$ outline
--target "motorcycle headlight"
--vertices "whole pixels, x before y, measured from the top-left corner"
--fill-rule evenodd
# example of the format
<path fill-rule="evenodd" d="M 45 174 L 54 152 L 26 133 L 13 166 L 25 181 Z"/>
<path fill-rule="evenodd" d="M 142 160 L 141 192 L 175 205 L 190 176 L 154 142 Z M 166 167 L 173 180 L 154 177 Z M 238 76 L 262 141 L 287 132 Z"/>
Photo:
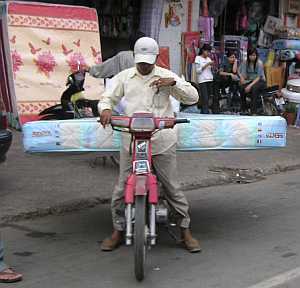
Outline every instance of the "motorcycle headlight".
<path fill-rule="evenodd" d="M 290 92 L 300 93 L 300 86 L 290 85 L 292 84 L 287 84 L 287 90 L 292 91 Z"/>
<path fill-rule="evenodd" d="M 144 118 L 140 117 L 142 118 L 132 118 L 132 120 L 130 128 L 131 130 L 139 132 L 147 132 L 154 131 L 155 129 L 155 124 L 153 118 Z"/>

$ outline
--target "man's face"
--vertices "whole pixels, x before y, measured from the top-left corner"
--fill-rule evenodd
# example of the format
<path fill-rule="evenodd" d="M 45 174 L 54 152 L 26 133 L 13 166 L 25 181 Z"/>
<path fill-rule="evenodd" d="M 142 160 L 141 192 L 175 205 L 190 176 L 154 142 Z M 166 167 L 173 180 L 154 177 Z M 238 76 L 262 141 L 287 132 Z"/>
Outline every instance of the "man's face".
<path fill-rule="evenodd" d="M 143 63 L 137 63 L 136 65 L 138 72 L 142 75 L 147 75 L 151 73 L 154 68 L 155 64 L 150 64 L 142 62 Z"/>
<path fill-rule="evenodd" d="M 232 55 L 228 57 L 228 60 L 230 64 L 233 64 L 235 62 L 236 58 L 234 54 L 232 54 Z"/>

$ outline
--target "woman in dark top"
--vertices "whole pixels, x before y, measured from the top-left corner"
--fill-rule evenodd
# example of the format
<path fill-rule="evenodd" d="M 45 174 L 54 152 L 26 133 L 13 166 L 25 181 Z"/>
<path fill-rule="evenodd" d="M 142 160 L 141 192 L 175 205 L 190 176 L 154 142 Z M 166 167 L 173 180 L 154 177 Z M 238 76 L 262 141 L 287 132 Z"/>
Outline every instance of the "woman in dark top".
<path fill-rule="evenodd" d="M 226 57 L 221 65 L 218 75 L 216 81 L 217 79 L 218 88 L 221 89 L 222 93 L 226 95 L 225 88 L 229 87 L 230 92 L 231 92 L 236 95 L 238 88 L 238 79 L 239 81 L 238 72 L 238 65 L 236 56 L 234 51 L 230 50 L 227 53 Z"/>
<path fill-rule="evenodd" d="M 241 88 L 241 106 L 242 112 L 247 112 L 246 97 L 247 94 L 250 94 L 251 98 L 251 104 L 250 109 L 252 114 L 257 115 L 257 106 L 258 98 L 266 86 L 266 79 L 265 77 L 263 63 L 259 60 L 257 50 L 254 48 L 249 48 L 247 54 L 247 61 L 240 66 L 239 72 Z"/>

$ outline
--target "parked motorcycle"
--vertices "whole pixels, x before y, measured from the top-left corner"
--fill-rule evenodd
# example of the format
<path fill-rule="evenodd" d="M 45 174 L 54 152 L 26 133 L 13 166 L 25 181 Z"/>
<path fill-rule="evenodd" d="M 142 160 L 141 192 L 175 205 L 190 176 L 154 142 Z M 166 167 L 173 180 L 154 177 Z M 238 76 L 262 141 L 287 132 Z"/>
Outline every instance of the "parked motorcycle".
<path fill-rule="evenodd" d="M 281 114 L 281 111 L 280 106 L 277 101 L 277 97 L 279 90 L 279 86 L 277 85 L 265 88 L 262 92 L 257 99 L 257 111 L 259 115 L 270 116 L 276 116 Z M 247 108 L 250 109 L 251 97 L 250 93 L 246 95 L 246 100 Z"/>
<path fill-rule="evenodd" d="M 95 117 L 99 116 L 97 107 L 98 103 L 98 100 L 93 100 L 85 99 L 83 95 L 84 88 L 85 76 L 86 72 L 83 70 L 79 70 L 68 76 L 66 85 L 67 87 L 62 94 L 61 99 L 61 103 L 47 108 L 39 113 L 39 120 L 59 120 L 74 119 L 91 117 Z"/>
<path fill-rule="evenodd" d="M 61 99 L 61 103 L 50 107 L 46 109 L 39 113 L 39 120 L 62 120 L 75 119 L 95 117 L 99 116 L 98 108 L 98 104 L 99 100 L 93 100 L 85 99 L 83 95 L 85 78 L 86 71 L 77 69 L 79 70 L 75 72 L 68 76 L 66 85 L 67 87 L 62 94 Z M 102 157 L 105 164 L 106 159 L 109 158 L 115 166 L 119 166 L 119 155 L 111 155 L 106 157 Z"/>
<path fill-rule="evenodd" d="M 145 273 L 145 263 L 146 253 L 150 247 L 155 245 L 157 237 L 156 224 L 161 223 L 168 224 L 168 210 L 164 203 L 159 197 L 158 185 L 157 178 L 152 169 L 151 138 L 156 131 L 163 129 L 169 129 L 180 123 L 188 123 L 189 119 L 177 119 L 173 117 L 153 117 L 153 113 L 134 113 L 132 117 L 122 116 L 113 116 L 111 120 L 111 124 L 114 130 L 131 133 L 133 141 L 132 166 L 132 171 L 127 179 L 124 192 L 126 227 L 126 233 L 125 237 L 126 245 L 134 245 L 134 266 L 135 276 L 138 281 L 143 281 Z"/>
<path fill-rule="evenodd" d="M 263 115 L 270 116 L 274 116 L 281 115 L 283 111 L 282 110 L 282 104 L 279 103 L 282 103 L 280 98 L 278 98 L 279 86 L 277 85 L 266 88 L 261 96 L 262 107 L 263 111 Z"/>

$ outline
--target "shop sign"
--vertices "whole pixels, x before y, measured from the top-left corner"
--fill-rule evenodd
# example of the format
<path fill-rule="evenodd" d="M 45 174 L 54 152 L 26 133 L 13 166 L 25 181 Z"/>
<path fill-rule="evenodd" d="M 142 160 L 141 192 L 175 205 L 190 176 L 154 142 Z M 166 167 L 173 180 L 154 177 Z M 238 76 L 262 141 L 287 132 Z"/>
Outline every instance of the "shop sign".
<path fill-rule="evenodd" d="M 264 32 L 268 33 L 272 35 L 274 35 L 276 34 L 278 29 L 283 25 L 283 21 L 279 18 L 271 16 L 268 16 L 264 26 Z"/>

